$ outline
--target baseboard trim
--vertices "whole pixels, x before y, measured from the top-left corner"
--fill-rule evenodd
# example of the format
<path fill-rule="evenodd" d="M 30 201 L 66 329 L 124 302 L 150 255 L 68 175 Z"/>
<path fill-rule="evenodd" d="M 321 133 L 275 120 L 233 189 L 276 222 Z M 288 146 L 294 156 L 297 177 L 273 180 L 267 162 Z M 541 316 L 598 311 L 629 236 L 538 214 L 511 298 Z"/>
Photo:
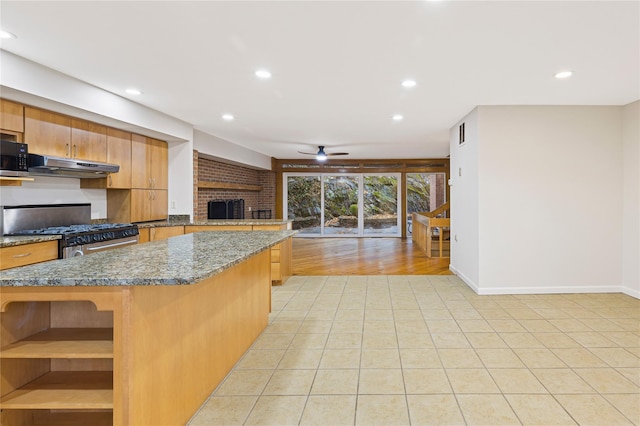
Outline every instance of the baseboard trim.
<path fill-rule="evenodd" d="M 558 287 L 501 287 L 485 288 L 479 289 L 478 285 L 472 280 L 450 264 L 448 269 L 459 278 L 474 291 L 477 295 L 497 295 L 520 294 L 564 294 L 587 293 L 622 293 L 640 300 L 640 290 L 631 288 L 624 286 L 591 286 L 569 287 L 564 286 Z"/>
<path fill-rule="evenodd" d="M 624 286 L 622 288 L 622 293 L 628 295 L 637 299 L 640 299 L 640 289 L 634 289 Z"/>
<path fill-rule="evenodd" d="M 456 269 L 453 265 L 449 264 L 449 268 L 452 273 L 454 274 L 459 278 L 473 290 L 476 294 L 480 294 L 478 291 L 478 287 L 476 283 L 468 277 Z"/>
<path fill-rule="evenodd" d="M 476 292 L 480 295 L 494 295 L 517 294 L 564 294 L 587 293 L 624 293 L 623 288 L 619 286 L 589 286 L 569 287 L 562 286 L 558 287 L 495 287 L 483 288 Z"/>

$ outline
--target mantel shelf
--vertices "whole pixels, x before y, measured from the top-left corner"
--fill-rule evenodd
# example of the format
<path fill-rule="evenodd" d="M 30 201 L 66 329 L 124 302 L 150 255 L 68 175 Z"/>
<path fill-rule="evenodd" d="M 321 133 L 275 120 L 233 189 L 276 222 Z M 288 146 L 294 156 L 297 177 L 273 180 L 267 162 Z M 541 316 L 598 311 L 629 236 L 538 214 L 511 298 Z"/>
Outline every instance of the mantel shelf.
<path fill-rule="evenodd" d="M 251 191 L 258 192 L 263 190 L 262 186 L 257 185 L 253 185 L 230 183 L 225 182 L 205 181 L 198 181 L 198 187 L 201 188 L 228 190 Z"/>

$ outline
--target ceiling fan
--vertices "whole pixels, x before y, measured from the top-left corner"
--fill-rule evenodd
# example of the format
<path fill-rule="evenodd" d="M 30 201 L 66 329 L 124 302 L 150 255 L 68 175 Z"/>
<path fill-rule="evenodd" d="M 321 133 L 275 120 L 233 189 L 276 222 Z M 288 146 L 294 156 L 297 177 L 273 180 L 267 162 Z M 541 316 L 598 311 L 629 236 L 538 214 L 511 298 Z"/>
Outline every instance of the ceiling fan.
<path fill-rule="evenodd" d="M 320 161 L 324 161 L 330 156 L 348 155 L 348 153 L 344 152 L 330 153 L 326 153 L 324 150 L 325 146 L 318 146 L 319 149 L 317 153 L 314 153 L 298 151 L 301 154 L 309 155 L 313 155 L 316 156 L 316 160 Z"/>

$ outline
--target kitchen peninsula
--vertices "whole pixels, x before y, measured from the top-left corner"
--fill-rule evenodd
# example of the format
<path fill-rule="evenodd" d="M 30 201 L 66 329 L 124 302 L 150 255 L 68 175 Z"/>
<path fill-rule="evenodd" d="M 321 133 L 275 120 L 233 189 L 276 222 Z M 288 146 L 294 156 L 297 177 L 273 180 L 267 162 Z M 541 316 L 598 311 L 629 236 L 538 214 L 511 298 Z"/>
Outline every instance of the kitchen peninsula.
<path fill-rule="evenodd" d="M 278 231 L 196 232 L 126 248 L 6 270 L 0 277 L 1 363 L 1 423 L 8 425 L 53 424 L 184 425 L 266 326 L 270 309 L 271 283 L 271 247 L 290 239 L 295 231 Z"/>

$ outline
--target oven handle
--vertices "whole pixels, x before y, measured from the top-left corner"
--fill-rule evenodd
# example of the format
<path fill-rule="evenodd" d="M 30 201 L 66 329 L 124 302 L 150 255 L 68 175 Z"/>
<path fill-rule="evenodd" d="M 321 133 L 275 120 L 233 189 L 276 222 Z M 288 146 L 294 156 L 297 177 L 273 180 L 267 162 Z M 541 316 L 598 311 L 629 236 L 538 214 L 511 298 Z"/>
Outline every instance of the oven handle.
<path fill-rule="evenodd" d="M 135 244 L 137 243 L 137 240 L 128 240 L 130 241 L 125 241 L 106 245 L 102 245 L 97 247 L 87 247 L 86 250 L 89 251 L 104 250 L 102 249 L 120 246 L 122 245 Z"/>

